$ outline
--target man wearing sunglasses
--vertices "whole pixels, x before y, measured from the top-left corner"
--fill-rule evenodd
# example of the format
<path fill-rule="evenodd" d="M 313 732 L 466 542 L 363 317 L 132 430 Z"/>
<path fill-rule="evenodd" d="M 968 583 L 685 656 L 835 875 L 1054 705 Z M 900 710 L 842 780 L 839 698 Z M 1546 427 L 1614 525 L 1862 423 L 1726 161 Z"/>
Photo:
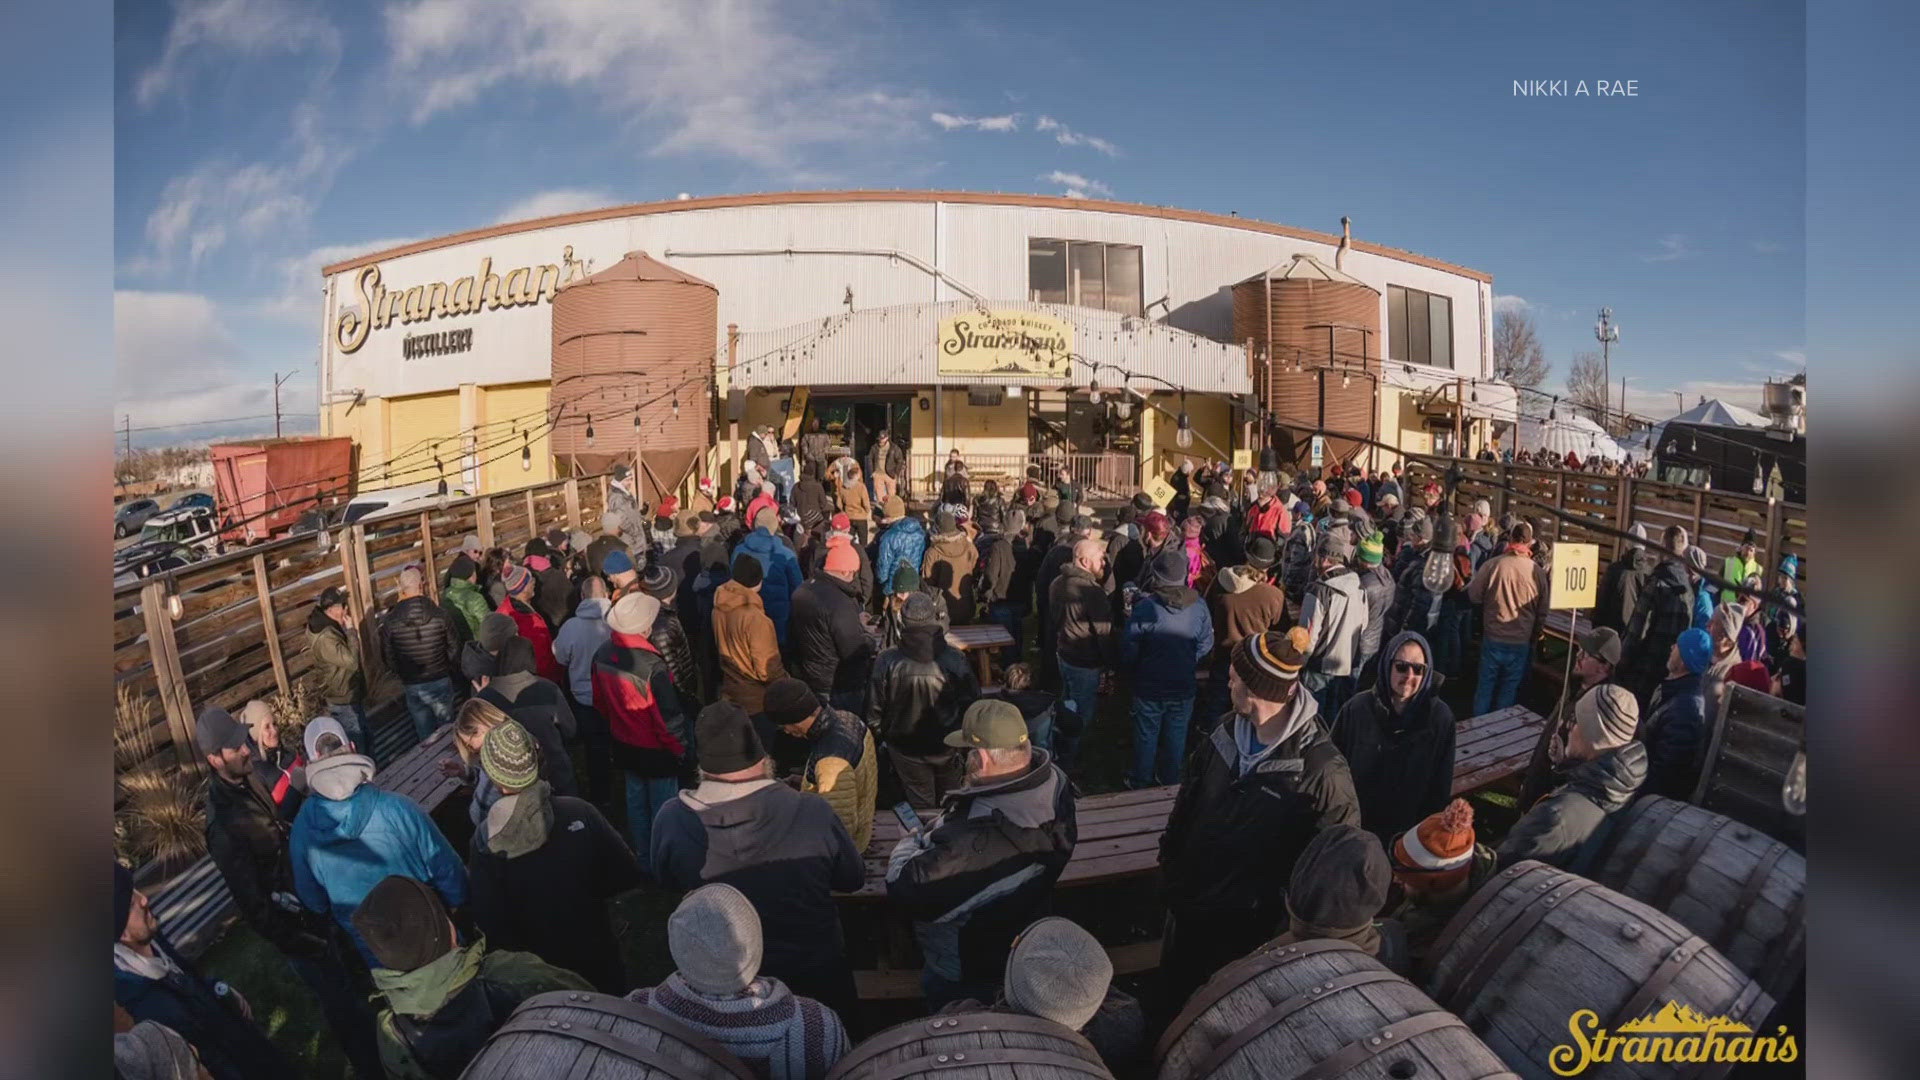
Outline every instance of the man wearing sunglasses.
<path fill-rule="evenodd" d="M 1332 739 L 1349 765 L 1362 813 L 1361 827 L 1388 841 L 1445 807 L 1450 800 L 1455 750 L 1455 730 L 1452 709 L 1435 693 L 1445 677 L 1432 667 L 1431 647 L 1422 635 L 1409 631 L 1398 634 L 1378 656 L 1374 684 L 1348 701 L 1332 724 Z"/>

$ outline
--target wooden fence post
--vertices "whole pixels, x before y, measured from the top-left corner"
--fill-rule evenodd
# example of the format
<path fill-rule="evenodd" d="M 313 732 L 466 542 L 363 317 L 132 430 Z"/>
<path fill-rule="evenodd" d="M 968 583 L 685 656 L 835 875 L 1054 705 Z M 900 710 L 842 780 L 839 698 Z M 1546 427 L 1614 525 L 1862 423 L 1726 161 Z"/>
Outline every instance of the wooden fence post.
<path fill-rule="evenodd" d="M 491 549 L 494 545 L 494 534 L 492 495 L 485 495 L 480 497 L 476 503 L 476 531 L 483 549 Z"/>
<path fill-rule="evenodd" d="M 610 479 L 609 474 L 603 472 L 598 477 L 601 514 L 604 515 L 610 506 Z M 594 529 L 588 530 L 597 534 L 598 522 Z"/>
<path fill-rule="evenodd" d="M 542 535 L 536 516 L 534 488 L 528 487 L 524 493 L 524 498 L 529 530 L 529 540 Z"/>
<path fill-rule="evenodd" d="M 1700 489 L 1694 489 L 1694 514 L 1693 531 L 1690 535 L 1691 542 L 1696 545 L 1700 545 L 1704 519 L 1704 491 Z"/>
<path fill-rule="evenodd" d="M 1770 498 L 1767 507 L 1766 553 L 1762 561 L 1762 578 L 1763 584 L 1776 572 L 1782 557 L 1780 549 L 1783 543 L 1784 521 L 1785 516 L 1783 508 L 1778 501 Z"/>
<path fill-rule="evenodd" d="M 141 591 L 141 606 L 157 688 L 166 717 L 176 756 L 183 765 L 205 764 L 195 750 L 192 708 L 180 667 L 171 616 L 168 610 L 167 586 L 165 580 L 153 579 Z"/>
<path fill-rule="evenodd" d="M 278 690 L 284 696 L 291 696 L 290 683 L 283 654 L 276 614 L 271 598 L 271 590 L 267 565 L 264 553 L 255 553 L 251 559 L 252 570 L 256 580 L 258 604 L 265 630 L 266 643 Z"/>
<path fill-rule="evenodd" d="M 585 528 L 582 520 L 579 493 L 579 485 L 577 477 L 571 476 L 565 481 L 564 492 L 569 530 L 578 531 Z"/>
<path fill-rule="evenodd" d="M 362 527 L 355 525 L 343 530 L 340 546 L 343 569 L 346 578 L 349 607 L 361 645 L 361 664 L 369 692 L 377 675 L 384 670 L 379 658 L 378 644 L 371 627 L 374 601 Z"/>
<path fill-rule="evenodd" d="M 1564 499 L 1565 493 L 1566 475 L 1564 471 L 1555 470 L 1555 508 L 1564 512 L 1565 504 Z M 1558 542 L 1564 531 L 1564 520 L 1556 516 L 1554 520 L 1554 541 Z"/>
<path fill-rule="evenodd" d="M 1505 516 L 1508 512 L 1510 473 L 1509 467 L 1506 462 L 1502 461 L 1497 465 L 1498 473 L 1497 506 L 1495 516 L 1496 522 Z"/>
<path fill-rule="evenodd" d="M 419 516 L 422 555 L 420 560 L 425 579 L 425 585 L 428 597 L 437 604 L 440 598 L 434 550 L 434 541 L 429 518 L 431 514 L 427 511 L 422 511 Z"/>

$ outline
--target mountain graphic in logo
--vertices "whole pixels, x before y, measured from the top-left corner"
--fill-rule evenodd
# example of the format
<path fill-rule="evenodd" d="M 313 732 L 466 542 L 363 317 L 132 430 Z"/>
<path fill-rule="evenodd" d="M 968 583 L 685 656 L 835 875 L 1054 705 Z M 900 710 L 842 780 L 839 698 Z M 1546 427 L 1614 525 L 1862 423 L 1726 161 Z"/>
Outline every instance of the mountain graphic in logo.
<path fill-rule="evenodd" d="M 1707 1016 L 1688 1006 L 1670 1000 L 1667 1004 L 1654 1014 L 1622 1023 L 1616 1031 L 1620 1034 L 1672 1034 L 1713 1032 L 1728 1033 L 1750 1033 L 1753 1029 L 1746 1024 L 1726 1017 Z"/>

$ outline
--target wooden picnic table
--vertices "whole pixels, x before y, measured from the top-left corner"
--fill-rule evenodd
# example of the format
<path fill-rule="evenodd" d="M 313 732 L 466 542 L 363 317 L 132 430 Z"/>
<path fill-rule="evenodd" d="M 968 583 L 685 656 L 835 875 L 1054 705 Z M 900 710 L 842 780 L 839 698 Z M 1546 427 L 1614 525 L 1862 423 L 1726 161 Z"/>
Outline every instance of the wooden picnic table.
<path fill-rule="evenodd" d="M 1456 756 L 1452 794 L 1461 796 L 1522 772 L 1527 768 L 1545 724 L 1545 718 L 1523 706 L 1516 705 L 1459 722 L 1456 728 Z"/>
<path fill-rule="evenodd" d="M 426 739 L 403 753 L 377 772 L 372 782 L 381 789 L 410 798 L 430 814 L 444 801 L 461 787 L 464 781 L 457 777 L 447 777 L 439 769 L 439 762 L 453 752 L 453 724 L 449 723 L 439 727 Z"/>
<path fill-rule="evenodd" d="M 983 692 L 991 687 L 990 659 L 993 650 L 1014 645 L 1015 641 L 1011 634 L 1004 626 L 993 623 L 985 623 L 950 628 L 946 635 L 948 643 L 960 651 L 972 653 Z"/>

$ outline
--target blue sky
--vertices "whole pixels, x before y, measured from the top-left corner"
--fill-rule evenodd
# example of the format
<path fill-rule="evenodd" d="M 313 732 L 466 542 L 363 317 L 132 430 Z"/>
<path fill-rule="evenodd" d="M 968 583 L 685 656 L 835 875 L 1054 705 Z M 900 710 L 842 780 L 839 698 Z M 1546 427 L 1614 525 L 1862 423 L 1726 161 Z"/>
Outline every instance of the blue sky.
<path fill-rule="evenodd" d="M 1322 4 L 780 4 L 777 0 L 524 3 L 478 0 L 305 4 L 292 0 L 180 0 L 119 5 L 115 34 L 116 421 L 129 412 L 136 428 L 270 412 L 270 372 L 302 371 L 283 391 L 286 407 L 311 415 L 321 262 L 381 245 L 544 212 L 694 194 L 832 187 L 929 187 L 1084 194 L 1222 212 L 1331 231 L 1345 213 L 1361 237 L 1491 272 L 1501 302 L 1534 315 L 1559 382 L 1605 303 L 1622 326 L 1613 374 L 1630 376 L 1629 406 L 1659 416 L 1674 411 L 1673 389 L 1756 404 L 1760 380 L 1805 364 L 1806 30 L 1796 3 L 1373 5 L 1364 20 Z M 1636 80 L 1637 97 L 1515 97 L 1513 81 Z M 141 442 L 234 430 L 167 427 L 142 434 Z"/>

